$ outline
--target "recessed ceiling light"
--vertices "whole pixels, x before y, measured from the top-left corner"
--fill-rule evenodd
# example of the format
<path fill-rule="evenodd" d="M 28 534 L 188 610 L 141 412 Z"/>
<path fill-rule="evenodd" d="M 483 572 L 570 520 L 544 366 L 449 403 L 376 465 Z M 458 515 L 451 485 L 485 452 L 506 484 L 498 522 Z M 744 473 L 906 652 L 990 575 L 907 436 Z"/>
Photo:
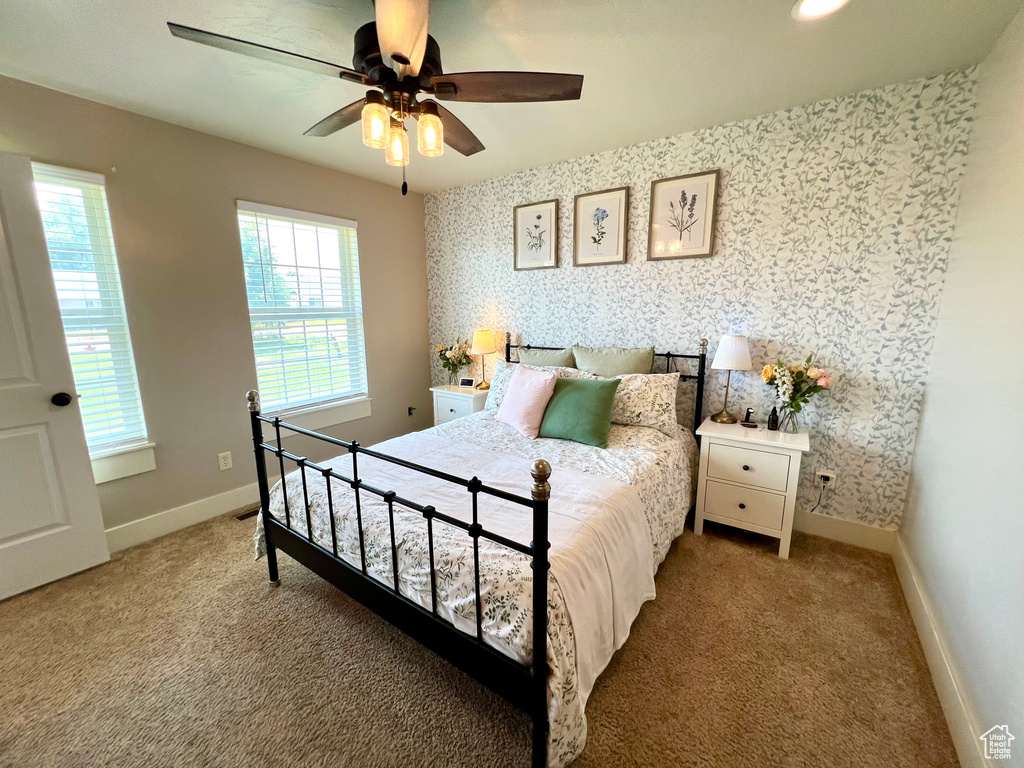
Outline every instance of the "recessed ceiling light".
<path fill-rule="evenodd" d="M 847 4 L 850 0 L 798 0 L 794 6 L 792 12 L 793 17 L 800 20 L 809 20 L 821 18 L 837 11 Z"/>

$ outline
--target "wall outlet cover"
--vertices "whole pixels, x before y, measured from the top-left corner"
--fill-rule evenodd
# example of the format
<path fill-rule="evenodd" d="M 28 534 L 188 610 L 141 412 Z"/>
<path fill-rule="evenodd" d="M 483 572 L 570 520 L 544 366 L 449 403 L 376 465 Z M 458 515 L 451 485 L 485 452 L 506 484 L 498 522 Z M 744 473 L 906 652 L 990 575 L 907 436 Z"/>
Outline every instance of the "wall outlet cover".
<path fill-rule="evenodd" d="M 232 459 L 231 452 L 219 453 L 217 457 L 220 471 L 224 471 L 232 468 Z"/>

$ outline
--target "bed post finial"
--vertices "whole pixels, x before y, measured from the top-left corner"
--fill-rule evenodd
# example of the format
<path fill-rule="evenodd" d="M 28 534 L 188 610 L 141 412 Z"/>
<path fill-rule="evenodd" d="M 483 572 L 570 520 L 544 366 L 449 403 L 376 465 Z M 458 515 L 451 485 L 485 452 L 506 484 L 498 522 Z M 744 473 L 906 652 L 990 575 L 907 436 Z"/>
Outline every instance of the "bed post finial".
<path fill-rule="evenodd" d="M 247 392 L 246 398 L 248 403 L 248 410 L 252 413 L 260 413 L 261 408 L 260 403 L 260 396 L 258 390 L 251 390 Z"/>
<path fill-rule="evenodd" d="M 701 339 L 700 348 L 700 352 L 702 355 L 706 355 L 708 350 L 708 343 L 709 345 L 708 339 L 704 338 L 705 339 Z"/>
<path fill-rule="evenodd" d="M 511 362 L 510 356 L 511 354 L 511 332 L 507 331 L 504 333 L 505 339 L 505 362 Z"/>
<path fill-rule="evenodd" d="M 533 462 L 531 468 L 531 472 L 534 482 L 532 488 L 532 498 L 539 501 L 549 499 L 551 489 L 548 480 L 551 474 L 551 465 L 545 460 L 541 459 Z"/>

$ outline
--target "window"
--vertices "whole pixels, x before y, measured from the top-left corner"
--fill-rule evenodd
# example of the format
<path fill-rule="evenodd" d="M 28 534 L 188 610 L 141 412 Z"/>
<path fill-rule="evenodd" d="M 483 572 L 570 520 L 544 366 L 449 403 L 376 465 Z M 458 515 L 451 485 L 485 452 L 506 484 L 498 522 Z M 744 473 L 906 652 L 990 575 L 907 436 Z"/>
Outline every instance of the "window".
<path fill-rule="evenodd" d="M 259 390 L 264 409 L 272 413 L 297 412 L 325 406 L 359 402 L 368 403 L 364 341 L 355 222 L 238 201 L 238 218 Z M 370 414 L 362 405 L 346 417 L 314 425 L 318 427 Z"/>
<path fill-rule="evenodd" d="M 35 186 L 45 236 L 90 455 L 95 461 L 102 456 L 149 446 L 145 423 L 102 176 L 33 163 Z M 97 482 L 114 478 L 97 473 Z"/>

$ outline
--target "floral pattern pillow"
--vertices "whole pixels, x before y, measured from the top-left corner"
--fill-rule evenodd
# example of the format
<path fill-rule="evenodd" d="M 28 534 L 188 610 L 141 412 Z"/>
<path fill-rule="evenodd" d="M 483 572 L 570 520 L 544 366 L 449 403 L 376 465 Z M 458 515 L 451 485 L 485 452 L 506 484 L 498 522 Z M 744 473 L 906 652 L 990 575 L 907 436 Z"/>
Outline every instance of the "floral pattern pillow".
<path fill-rule="evenodd" d="M 676 372 L 665 374 L 633 374 L 618 376 L 620 383 L 616 391 L 612 410 L 611 421 L 617 424 L 652 427 L 672 437 L 678 432 L 676 406 L 676 400 L 680 374 Z"/>
<path fill-rule="evenodd" d="M 599 378 L 595 374 L 573 368 L 546 366 L 529 366 L 521 364 L 509 363 L 500 358 L 496 360 L 485 405 L 484 411 L 497 411 L 503 400 L 513 373 L 517 366 L 521 365 L 525 368 L 532 368 L 537 370 L 554 372 L 557 377 L 564 378 L 594 379 Z"/>

